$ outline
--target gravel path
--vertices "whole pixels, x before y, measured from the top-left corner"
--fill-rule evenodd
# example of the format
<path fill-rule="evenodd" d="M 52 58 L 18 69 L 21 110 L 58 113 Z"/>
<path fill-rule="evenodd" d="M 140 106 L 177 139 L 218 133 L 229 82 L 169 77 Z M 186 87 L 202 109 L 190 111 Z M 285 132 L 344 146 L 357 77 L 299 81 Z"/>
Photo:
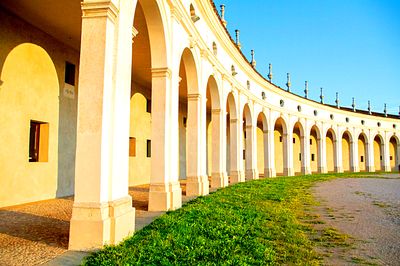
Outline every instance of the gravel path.
<path fill-rule="evenodd" d="M 353 237 L 354 245 L 342 250 L 338 249 L 333 252 L 330 257 L 327 257 L 325 263 L 329 265 L 375 264 L 382 265 L 400 265 L 400 175 L 387 175 L 380 178 L 357 178 L 335 179 L 334 180 L 317 184 L 314 189 L 314 194 L 321 205 L 316 209 L 321 219 L 325 222 L 325 226 L 336 228 L 341 233 L 347 234 Z"/>

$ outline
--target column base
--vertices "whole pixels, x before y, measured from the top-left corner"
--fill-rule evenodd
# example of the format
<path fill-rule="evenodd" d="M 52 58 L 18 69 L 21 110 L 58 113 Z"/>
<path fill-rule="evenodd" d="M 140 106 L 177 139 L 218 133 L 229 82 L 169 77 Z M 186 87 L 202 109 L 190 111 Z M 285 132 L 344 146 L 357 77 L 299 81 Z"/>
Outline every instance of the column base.
<path fill-rule="evenodd" d="M 339 173 L 343 173 L 344 171 L 342 167 L 334 167 L 334 172 Z"/>
<path fill-rule="evenodd" d="M 243 182 L 245 181 L 245 177 L 243 172 L 239 171 L 231 171 L 230 176 L 230 184 L 233 184 Z"/>
<path fill-rule="evenodd" d="M 259 179 L 259 174 L 257 169 L 247 169 L 245 174 L 245 178 L 246 182 L 248 180 L 254 180 Z"/>
<path fill-rule="evenodd" d="M 179 182 L 171 182 L 169 183 L 150 184 L 149 200 L 148 211 L 166 211 L 178 209 L 182 206 L 182 191 Z"/>
<path fill-rule="evenodd" d="M 373 166 L 366 166 L 366 171 L 369 172 L 375 172 L 375 167 Z"/>
<path fill-rule="evenodd" d="M 212 173 L 211 178 L 211 187 L 214 188 L 222 188 L 228 186 L 228 183 L 229 179 L 225 171 L 221 173 Z"/>
<path fill-rule="evenodd" d="M 301 167 L 301 173 L 304 175 L 308 175 L 312 174 L 311 168 L 307 167 Z"/>
<path fill-rule="evenodd" d="M 386 164 L 383 168 L 383 171 L 387 172 L 391 172 L 391 167 L 387 165 Z"/>
<path fill-rule="evenodd" d="M 275 169 L 271 168 L 264 168 L 264 177 L 276 177 L 276 173 Z"/>
<path fill-rule="evenodd" d="M 357 167 L 351 167 L 350 170 L 352 172 L 360 172 L 360 171 L 359 167 L 355 166 Z"/>
<path fill-rule="evenodd" d="M 186 196 L 199 196 L 208 195 L 209 193 L 209 184 L 208 177 L 206 176 L 197 176 L 193 177 L 187 177 L 186 190 Z"/>
<path fill-rule="evenodd" d="M 125 238 L 133 234 L 134 233 L 135 219 L 135 210 L 132 206 L 132 200 L 130 196 L 107 203 L 74 203 L 73 207 L 72 216 L 70 223 L 70 227 L 69 250 L 88 251 L 93 251 L 98 249 L 107 244 L 116 245 Z"/>
<path fill-rule="evenodd" d="M 293 168 L 284 168 L 284 172 L 283 175 L 286 176 L 294 176 L 295 173 Z"/>
<path fill-rule="evenodd" d="M 318 167 L 318 173 L 323 173 L 321 174 L 328 173 L 328 171 L 326 167 Z"/>

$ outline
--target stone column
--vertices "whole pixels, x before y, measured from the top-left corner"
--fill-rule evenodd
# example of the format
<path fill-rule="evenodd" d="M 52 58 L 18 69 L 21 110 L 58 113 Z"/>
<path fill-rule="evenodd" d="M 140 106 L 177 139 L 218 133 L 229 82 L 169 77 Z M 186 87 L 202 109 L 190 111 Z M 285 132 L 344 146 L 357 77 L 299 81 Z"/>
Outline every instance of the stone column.
<path fill-rule="evenodd" d="M 293 157 L 293 140 L 292 142 L 293 137 L 293 133 L 290 129 L 287 134 L 283 133 L 284 151 L 284 175 L 287 176 L 294 176 Z"/>
<path fill-rule="evenodd" d="M 257 147 L 256 130 L 256 126 L 254 122 L 252 125 L 246 125 L 245 130 L 246 128 L 246 140 L 245 138 L 246 145 L 245 149 L 246 155 L 245 162 L 246 166 L 245 179 L 248 180 L 252 180 L 257 179 L 259 178 L 257 166 Z"/>
<path fill-rule="evenodd" d="M 301 139 L 301 148 L 302 160 L 301 165 L 302 163 L 301 170 L 302 174 L 306 175 L 311 174 L 311 167 L 310 163 L 311 158 L 310 151 L 310 144 L 309 139 L 310 141 L 310 135 L 308 132 L 308 130 L 304 130 L 307 132 L 304 135 L 300 137 Z"/>
<path fill-rule="evenodd" d="M 188 94 L 188 108 L 187 131 L 188 129 L 187 138 L 187 151 L 186 155 L 187 161 L 187 173 L 186 196 L 196 196 L 209 194 L 209 185 L 208 176 L 201 170 L 206 168 L 201 164 L 206 162 L 202 158 L 206 150 L 205 144 L 203 146 L 201 140 L 202 134 L 206 134 L 205 127 L 203 131 L 201 125 L 202 118 L 201 116 L 203 96 L 199 94 Z"/>
<path fill-rule="evenodd" d="M 226 169 L 224 162 L 226 160 L 224 155 L 225 153 L 224 151 L 226 148 L 224 144 L 224 139 L 226 135 L 226 127 L 223 122 L 226 120 L 226 115 L 223 114 L 226 113 L 220 110 L 222 109 L 213 109 L 212 112 L 212 165 L 211 188 L 217 188 L 226 187 L 228 184 L 228 177 L 225 169 Z"/>
<path fill-rule="evenodd" d="M 360 171 L 359 167 L 358 154 L 358 140 L 351 140 L 350 143 L 350 168 L 351 172 L 358 172 Z"/>
<path fill-rule="evenodd" d="M 178 91 L 173 89 L 179 86 L 179 76 L 171 76 L 171 70 L 168 68 L 152 68 L 152 138 L 151 153 L 152 157 L 151 164 L 151 174 L 149 200 L 148 211 L 164 211 L 173 210 L 181 207 L 182 201 L 182 193 L 178 179 L 179 175 L 176 163 L 179 159 L 179 155 L 176 149 L 178 142 L 178 120 L 173 118 L 178 117 Z"/>
<path fill-rule="evenodd" d="M 342 139 L 338 140 L 337 137 L 334 141 L 333 139 L 335 157 L 334 160 L 335 165 L 334 168 L 336 173 L 343 173 L 343 163 L 342 159 L 343 153 Z"/>
<path fill-rule="evenodd" d="M 235 118 L 230 120 L 230 151 L 231 155 L 230 156 L 230 170 L 231 168 L 230 177 L 230 183 L 232 184 L 244 181 L 244 176 L 241 170 L 241 166 L 243 158 L 242 154 L 241 141 L 241 134 L 242 130 L 241 129 L 242 125 L 241 121 Z"/>
<path fill-rule="evenodd" d="M 326 145 L 326 137 L 318 138 L 317 136 L 318 154 L 318 172 L 321 173 L 326 173 L 328 172 L 327 168 Z"/>
<path fill-rule="evenodd" d="M 82 36 L 81 40 L 78 115 L 75 175 L 75 195 L 70 226 L 69 250 L 92 250 L 100 248 L 105 244 L 116 244 L 134 232 L 135 211 L 132 207 L 132 200 L 128 193 L 129 166 L 128 162 L 129 146 L 130 90 L 131 71 L 132 29 L 133 16 L 135 11 L 136 1 L 102 1 L 87 0 L 82 3 Z"/>
<path fill-rule="evenodd" d="M 384 139 L 384 143 L 380 145 L 384 146 L 383 147 L 382 149 L 383 165 L 383 169 L 385 172 L 389 172 L 391 171 L 390 162 L 390 150 L 389 145 L 390 141 L 385 135 Z"/>
<path fill-rule="evenodd" d="M 369 172 L 375 172 L 374 154 L 373 143 L 374 142 L 368 141 L 370 142 L 366 142 L 366 171 Z"/>
<path fill-rule="evenodd" d="M 276 176 L 274 152 L 274 131 L 273 129 L 271 130 L 265 130 L 263 131 L 264 149 L 264 177 L 274 177 Z"/>

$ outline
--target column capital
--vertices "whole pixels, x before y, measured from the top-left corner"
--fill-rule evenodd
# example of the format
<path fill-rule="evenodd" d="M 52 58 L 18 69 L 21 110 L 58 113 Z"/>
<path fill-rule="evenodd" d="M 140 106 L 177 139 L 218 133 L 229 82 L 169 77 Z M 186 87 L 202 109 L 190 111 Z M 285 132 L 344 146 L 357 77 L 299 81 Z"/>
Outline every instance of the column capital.
<path fill-rule="evenodd" d="M 200 100 L 202 97 L 202 95 L 198 93 L 190 93 L 192 94 L 188 94 L 187 97 L 188 101 Z"/>
<path fill-rule="evenodd" d="M 170 78 L 172 73 L 171 69 L 167 67 L 162 67 L 164 68 L 152 68 L 151 70 L 153 79 L 155 77 L 163 77 Z"/>
<path fill-rule="evenodd" d="M 111 1 L 109 0 L 110 1 L 94 2 L 81 2 L 82 16 L 84 18 L 103 17 L 107 17 L 111 19 L 114 23 L 118 15 L 119 11 L 115 4 Z"/>
<path fill-rule="evenodd" d="M 213 114 L 217 114 L 217 115 L 222 113 L 222 110 L 220 109 L 212 109 L 211 112 Z"/>

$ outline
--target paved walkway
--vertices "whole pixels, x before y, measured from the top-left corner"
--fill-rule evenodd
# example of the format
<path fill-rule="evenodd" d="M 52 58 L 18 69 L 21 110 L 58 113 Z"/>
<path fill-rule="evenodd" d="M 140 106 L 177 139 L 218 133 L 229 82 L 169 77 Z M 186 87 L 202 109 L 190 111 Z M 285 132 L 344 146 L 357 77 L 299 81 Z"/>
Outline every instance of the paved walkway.
<path fill-rule="evenodd" d="M 69 227 L 69 223 L 72 213 L 73 197 L 68 197 L 43 201 L 5 208 L 0 208 L 0 265 L 37 265 L 41 264 L 50 265 L 77 265 L 90 253 L 80 252 L 68 251 Z M 132 205 L 136 208 L 135 226 L 135 230 L 140 230 L 165 212 L 148 212 L 149 185 L 142 185 L 129 188 L 129 194 L 133 197 Z M 183 193 L 183 203 L 195 198 L 185 196 L 186 190 L 186 183 L 182 180 L 181 185 Z"/>

